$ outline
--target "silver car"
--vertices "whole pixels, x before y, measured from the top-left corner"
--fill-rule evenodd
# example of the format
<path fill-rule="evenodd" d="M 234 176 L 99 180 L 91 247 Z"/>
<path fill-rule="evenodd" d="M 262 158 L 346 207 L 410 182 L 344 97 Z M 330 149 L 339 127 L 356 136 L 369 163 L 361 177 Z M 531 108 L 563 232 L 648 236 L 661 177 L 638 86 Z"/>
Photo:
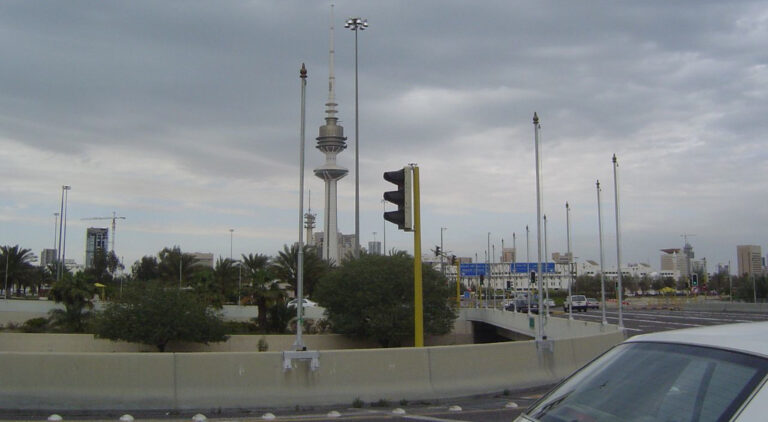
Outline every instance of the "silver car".
<path fill-rule="evenodd" d="M 572 375 L 531 406 L 517 421 L 616 421 L 639 422 L 664 421 L 768 421 L 768 322 L 759 322 L 705 327 L 635 336 L 610 350 Z"/>

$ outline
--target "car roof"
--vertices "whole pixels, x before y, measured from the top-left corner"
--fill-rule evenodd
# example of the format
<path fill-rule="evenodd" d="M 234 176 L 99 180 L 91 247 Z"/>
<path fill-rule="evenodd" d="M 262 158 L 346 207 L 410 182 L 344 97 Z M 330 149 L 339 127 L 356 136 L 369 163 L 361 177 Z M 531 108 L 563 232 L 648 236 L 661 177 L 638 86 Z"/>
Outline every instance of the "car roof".
<path fill-rule="evenodd" d="M 676 330 L 640 335 L 628 339 L 626 343 L 639 342 L 658 342 L 696 345 L 743 352 L 768 357 L 768 321 L 758 322 L 731 324 Z"/>

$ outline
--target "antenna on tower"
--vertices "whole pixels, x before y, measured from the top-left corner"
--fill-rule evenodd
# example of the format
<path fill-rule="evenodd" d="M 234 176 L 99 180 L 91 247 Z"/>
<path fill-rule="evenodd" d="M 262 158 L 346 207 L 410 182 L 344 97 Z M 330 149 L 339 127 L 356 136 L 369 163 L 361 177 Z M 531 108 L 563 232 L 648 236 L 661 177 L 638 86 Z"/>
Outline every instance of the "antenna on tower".
<path fill-rule="evenodd" d="M 335 50 L 334 47 L 334 5 L 331 3 L 330 24 L 329 47 L 329 87 L 328 102 L 326 103 L 327 109 L 326 108 L 327 117 L 333 117 L 338 111 L 334 108 L 338 105 L 335 101 L 335 84 L 334 61 Z"/>

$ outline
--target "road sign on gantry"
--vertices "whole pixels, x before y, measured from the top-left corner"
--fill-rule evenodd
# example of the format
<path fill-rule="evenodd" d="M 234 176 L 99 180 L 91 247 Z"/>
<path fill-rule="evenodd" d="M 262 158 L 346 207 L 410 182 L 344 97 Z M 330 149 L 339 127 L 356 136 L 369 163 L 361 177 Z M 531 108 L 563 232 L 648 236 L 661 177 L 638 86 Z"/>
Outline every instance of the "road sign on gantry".
<path fill-rule="evenodd" d="M 406 166 L 400 170 L 385 172 L 384 177 L 385 180 L 396 185 L 397 191 L 386 191 L 383 196 L 385 200 L 394 203 L 398 207 L 397 211 L 389 211 L 384 213 L 384 219 L 398 225 L 399 229 L 406 231 L 414 231 L 413 222 L 412 197 L 413 193 L 412 186 L 412 167 Z"/>

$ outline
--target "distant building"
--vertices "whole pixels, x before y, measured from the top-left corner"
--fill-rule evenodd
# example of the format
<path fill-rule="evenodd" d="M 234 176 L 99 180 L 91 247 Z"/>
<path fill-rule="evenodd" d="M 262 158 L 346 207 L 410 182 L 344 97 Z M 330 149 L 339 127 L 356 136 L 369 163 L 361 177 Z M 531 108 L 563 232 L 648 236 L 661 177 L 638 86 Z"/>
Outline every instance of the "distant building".
<path fill-rule="evenodd" d="M 85 269 L 92 268 L 95 253 L 97 250 L 101 250 L 105 252 L 108 250 L 108 228 L 88 228 L 86 234 Z"/>
<path fill-rule="evenodd" d="M 338 232 L 336 238 L 338 247 L 337 256 L 343 259 L 349 254 L 350 255 L 354 253 L 354 246 L 355 238 L 354 234 L 346 235 Z M 320 256 L 326 258 L 322 256 L 325 250 L 325 239 L 324 232 L 315 232 L 313 235 L 314 245 L 317 249 Z M 335 263 L 339 265 L 339 262 Z"/>
<path fill-rule="evenodd" d="M 46 267 L 56 262 L 56 255 L 57 249 L 43 249 L 40 256 L 40 267 Z"/>
<path fill-rule="evenodd" d="M 210 268 L 214 268 L 214 257 L 213 253 L 194 252 L 187 254 L 194 257 L 197 261 L 195 265 L 198 266 L 206 267 Z"/>
<path fill-rule="evenodd" d="M 661 267 L 660 269 L 663 277 L 670 277 L 676 279 L 683 277 L 687 278 L 688 274 L 688 261 L 686 255 L 681 253 L 680 248 L 670 248 L 668 249 L 662 249 L 661 262 Z"/>
<path fill-rule="evenodd" d="M 762 256 L 761 247 L 758 245 L 738 245 L 737 248 L 738 270 L 738 275 L 759 275 L 763 274 L 764 268 L 762 264 Z"/>
<path fill-rule="evenodd" d="M 726 264 L 719 263 L 717 266 L 717 273 L 720 274 L 730 274 L 730 263 Z"/>
<path fill-rule="evenodd" d="M 516 262 L 516 248 L 503 248 L 502 253 L 502 262 Z"/>
<path fill-rule="evenodd" d="M 382 253 L 382 245 L 380 241 L 369 241 L 368 244 L 368 253 L 374 255 L 381 255 Z"/>

